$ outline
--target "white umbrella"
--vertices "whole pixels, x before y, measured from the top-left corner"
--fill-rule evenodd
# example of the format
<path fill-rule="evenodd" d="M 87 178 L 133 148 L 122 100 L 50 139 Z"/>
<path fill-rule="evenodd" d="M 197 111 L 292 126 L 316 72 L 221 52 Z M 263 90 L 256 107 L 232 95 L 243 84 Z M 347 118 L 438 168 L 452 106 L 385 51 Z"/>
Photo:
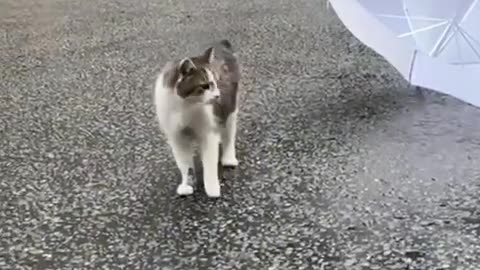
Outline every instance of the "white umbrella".
<path fill-rule="evenodd" d="M 480 106 L 480 0 L 329 0 L 330 4 L 344 24 L 358 39 L 381 55 L 397 69 L 412 85 L 432 89 L 458 98 L 475 106 Z"/>

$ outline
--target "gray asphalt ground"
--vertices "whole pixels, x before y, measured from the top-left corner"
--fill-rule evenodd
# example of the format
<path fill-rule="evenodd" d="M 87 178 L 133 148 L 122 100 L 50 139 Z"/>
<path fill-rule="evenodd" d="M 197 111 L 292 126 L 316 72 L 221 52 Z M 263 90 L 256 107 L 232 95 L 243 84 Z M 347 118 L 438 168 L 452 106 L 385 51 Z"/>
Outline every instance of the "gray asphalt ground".
<path fill-rule="evenodd" d="M 382 58 L 361 44 L 345 29 L 332 10 L 327 11 L 324 1 L 305 0 L 211 1 L 178 0 L 162 1 L 100 0 L 96 1 L 24 0 L 1 0 L 0 9 L 0 269 L 349 269 L 416 269 L 427 270 L 480 269 L 480 110 L 457 100 L 430 91 L 418 96 Z M 223 38 L 229 38 L 238 50 L 244 70 L 243 95 L 238 138 L 238 157 L 241 163 L 237 169 L 223 171 L 223 198 L 209 200 L 200 187 L 192 197 L 176 197 L 175 190 L 180 176 L 155 120 L 151 91 L 155 77 L 164 61 L 200 52 L 205 44 Z"/>

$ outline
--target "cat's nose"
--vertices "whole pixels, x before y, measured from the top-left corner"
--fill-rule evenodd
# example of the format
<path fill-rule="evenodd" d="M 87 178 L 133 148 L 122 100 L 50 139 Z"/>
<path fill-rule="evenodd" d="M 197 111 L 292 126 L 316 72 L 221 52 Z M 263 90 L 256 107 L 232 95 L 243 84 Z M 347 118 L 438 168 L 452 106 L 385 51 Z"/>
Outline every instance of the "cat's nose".
<path fill-rule="evenodd" d="M 216 99 L 220 98 L 220 91 L 218 90 L 214 90 L 213 94 L 213 98 Z"/>

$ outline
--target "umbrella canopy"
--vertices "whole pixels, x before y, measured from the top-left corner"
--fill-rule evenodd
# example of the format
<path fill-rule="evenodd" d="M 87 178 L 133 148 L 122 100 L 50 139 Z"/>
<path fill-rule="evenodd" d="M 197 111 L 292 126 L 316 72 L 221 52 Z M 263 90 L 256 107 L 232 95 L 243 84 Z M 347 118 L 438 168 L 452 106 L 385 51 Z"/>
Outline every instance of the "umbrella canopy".
<path fill-rule="evenodd" d="M 329 0 L 336 13 L 345 25 L 358 39 L 381 55 L 388 61 L 413 85 L 432 89 L 458 98 L 475 106 L 480 106 L 480 0 L 333 0 Z"/>

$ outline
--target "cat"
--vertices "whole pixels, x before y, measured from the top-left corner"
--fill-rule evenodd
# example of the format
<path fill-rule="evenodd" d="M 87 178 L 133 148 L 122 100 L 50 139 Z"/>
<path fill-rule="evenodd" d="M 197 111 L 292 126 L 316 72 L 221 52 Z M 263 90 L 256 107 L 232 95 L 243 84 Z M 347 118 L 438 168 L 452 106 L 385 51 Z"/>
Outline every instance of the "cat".
<path fill-rule="evenodd" d="M 178 195 L 189 195 L 194 193 L 189 172 L 193 167 L 194 145 L 198 145 L 203 167 L 203 174 L 205 193 L 210 197 L 220 197 L 221 193 L 218 172 L 219 147 L 222 146 L 221 165 L 228 167 L 236 167 L 238 163 L 235 146 L 237 123 L 239 93 L 240 67 L 237 57 L 230 42 L 226 39 L 215 43 L 204 51 L 201 55 L 168 62 L 161 70 L 155 83 L 155 95 L 154 99 L 157 117 L 161 129 L 167 140 L 181 175 L 181 181 L 176 190 Z"/>

